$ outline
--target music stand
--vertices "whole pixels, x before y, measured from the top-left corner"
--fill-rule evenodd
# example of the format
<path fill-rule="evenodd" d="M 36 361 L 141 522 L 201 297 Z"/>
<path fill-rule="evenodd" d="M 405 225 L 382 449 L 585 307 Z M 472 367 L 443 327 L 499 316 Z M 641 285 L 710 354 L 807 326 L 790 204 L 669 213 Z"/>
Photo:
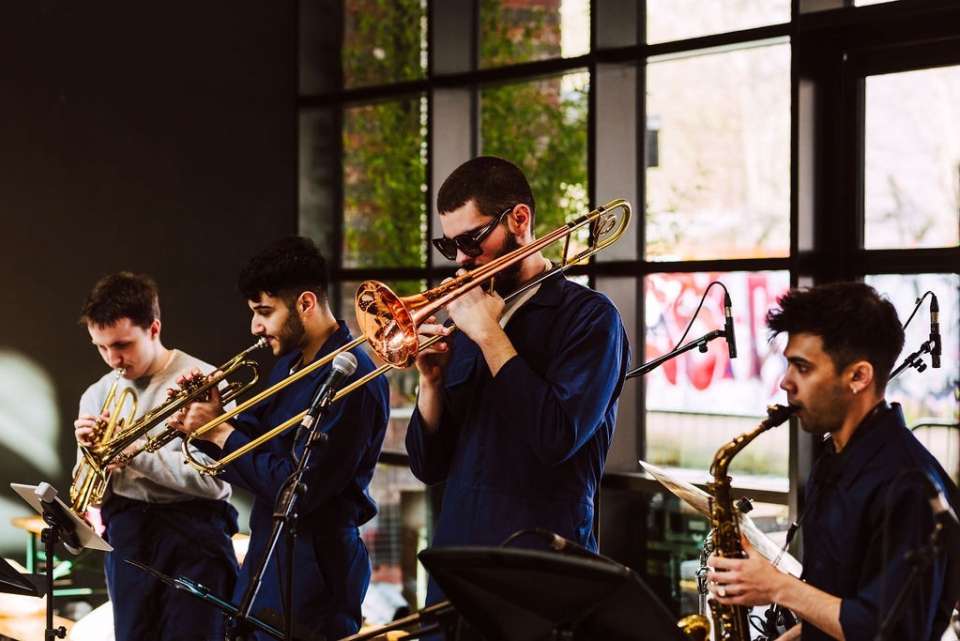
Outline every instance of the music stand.
<path fill-rule="evenodd" d="M 47 596 L 45 641 L 66 637 L 66 629 L 62 626 L 53 628 L 53 562 L 57 542 L 63 542 L 66 549 L 73 554 L 78 554 L 81 549 L 88 548 L 109 551 L 114 549 L 105 541 L 85 522 L 58 498 L 56 489 L 43 481 L 37 486 L 14 483 L 9 484 L 12 489 L 42 516 L 47 526 L 41 533 L 41 538 L 45 545 Z"/>
<path fill-rule="evenodd" d="M 418 557 L 463 618 L 487 638 L 502 641 L 591 641 L 598 639 L 613 641 L 674 641 L 684 638 L 673 616 L 633 570 L 619 564 L 534 550 L 492 547 L 449 547 L 423 550 Z"/>

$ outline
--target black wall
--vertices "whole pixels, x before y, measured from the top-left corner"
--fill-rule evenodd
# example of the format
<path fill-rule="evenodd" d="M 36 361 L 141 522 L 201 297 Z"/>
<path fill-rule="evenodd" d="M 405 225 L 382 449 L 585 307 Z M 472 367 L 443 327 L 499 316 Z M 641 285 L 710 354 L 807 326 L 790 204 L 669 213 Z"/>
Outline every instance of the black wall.
<path fill-rule="evenodd" d="M 84 297 L 99 276 L 122 269 L 151 273 L 160 285 L 164 343 L 218 363 L 249 344 L 249 313 L 235 289 L 236 272 L 245 259 L 272 239 L 296 232 L 296 19 L 294 2 L 205 0 L 144 3 L 113 0 L 86 2 L 34 0 L 0 4 L 0 214 L 2 218 L 0 350 L 29 358 L 52 377 L 61 428 L 58 445 L 62 461 L 73 461 L 72 423 L 81 391 L 107 370 L 76 320 Z M 0 480 L 35 481 L 36 470 L 7 445 Z M 0 412 L 19 414 L 7 398 Z M 1 372 L 0 387 L 11 384 L 9 371 Z M 59 485 L 65 491 L 66 470 Z"/>

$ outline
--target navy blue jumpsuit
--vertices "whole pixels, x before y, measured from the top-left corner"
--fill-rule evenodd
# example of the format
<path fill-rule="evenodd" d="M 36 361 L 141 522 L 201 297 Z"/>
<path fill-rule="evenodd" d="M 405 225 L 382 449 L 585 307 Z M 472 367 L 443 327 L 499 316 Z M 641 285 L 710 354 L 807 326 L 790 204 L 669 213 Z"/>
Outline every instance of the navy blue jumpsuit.
<path fill-rule="evenodd" d="M 629 361 L 629 346 L 617 308 L 603 295 L 559 276 L 544 281 L 538 291 L 516 311 L 504 329 L 518 354 L 503 365 L 494 379 L 477 345 L 461 333 L 455 333 L 453 354 L 444 374 L 444 411 L 438 432 L 427 435 L 419 412 L 414 412 L 405 438 L 414 474 L 427 485 L 446 481 L 441 511 L 432 546 L 497 545 L 517 530 L 536 527 L 550 530 L 595 551 L 598 545 L 593 529 L 595 497 L 615 428 L 617 401 Z M 430 582 L 427 603 L 443 599 L 438 586 Z"/>
<path fill-rule="evenodd" d="M 381 376 L 333 404 L 321 428 L 330 438 L 312 454 L 311 472 L 304 480 L 309 490 L 299 504 L 298 534 L 294 552 L 294 610 L 297 627 L 335 639 L 355 633 L 361 622 L 361 604 L 369 583 L 371 571 L 368 554 L 357 529 L 376 514 L 376 505 L 367 491 L 382 447 L 389 414 L 389 392 L 385 377 Z M 234 592 L 234 603 L 238 603 L 249 581 L 253 566 L 262 555 L 272 529 L 275 499 L 284 481 L 296 467 L 290 454 L 296 428 L 226 465 L 223 479 L 256 495 L 250 519 L 251 543 Z M 331 367 L 326 365 L 240 415 L 234 422 L 236 428 L 220 451 L 209 443 L 200 444 L 214 458 L 232 452 L 259 435 L 309 407 L 318 386 L 328 377 Z M 253 609 L 254 616 L 265 607 L 282 614 L 281 588 L 286 584 L 278 569 L 285 566 L 286 542 L 283 536 L 272 557 Z M 322 346 L 315 358 L 323 357 L 352 339 L 343 321 L 337 330 Z M 271 385 L 287 377 L 300 356 L 298 352 L 281 357 L 267 381 Z M 363 350 L 355 350 L 358 368 L 351 381 L 376 368 Z M 265 640 L 270 637 L 261 633 L 255 638 Z M 296 453 L 302 453 L 302 437 Z"/>

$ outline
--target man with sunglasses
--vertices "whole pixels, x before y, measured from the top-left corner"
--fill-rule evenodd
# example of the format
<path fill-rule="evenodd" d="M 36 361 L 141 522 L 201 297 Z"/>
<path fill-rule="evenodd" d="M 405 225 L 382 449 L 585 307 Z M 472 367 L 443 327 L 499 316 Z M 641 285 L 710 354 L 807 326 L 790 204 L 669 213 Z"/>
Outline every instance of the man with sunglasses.
<path fill-rule="evenodd" d="M 421 338 L 439 334 L 448 337 L 418 355 L 419 391 L 417 406 L 409 425 L 406 442 L 414 474 L 427 484 L 445 483 L 443 502 L 432 546 L 497 545 L 513 533 L 527 528 L 545 528 L 595 551 L 597 545 L 593 527 L 595 497 L 615 425 L 617 400 L 629 361 L 629 345 L 617 309 L 606 296 L 556 275 L 505 303 L 503 297 L 550 269 L 550 263 L 537 251 L 497 275 L 493 292 L 477 287 L 445 307 L 459 331 L 452 331 L 432 318 L 420 326 Z M 474 269 L 533 241 L 534 201 L 527 179 L 515 165 L 495 157 L 480 157 L 462 164 L 442 183 L 437 200 L 443 236 L 432 241 L 437 250 L 464 269 Z M 432 581 L 426 598 L 430 604 L 443 597 Z"/>

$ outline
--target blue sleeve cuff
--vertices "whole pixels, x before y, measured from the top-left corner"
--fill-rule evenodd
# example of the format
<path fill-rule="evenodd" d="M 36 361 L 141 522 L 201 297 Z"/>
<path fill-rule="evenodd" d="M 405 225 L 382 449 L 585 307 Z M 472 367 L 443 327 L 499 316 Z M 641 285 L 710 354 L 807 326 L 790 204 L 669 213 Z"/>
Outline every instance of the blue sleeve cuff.
<path fill-rule="evenodd" d="M 524 360 L 518 353 L 505 362 L 501 367 L 493 379 L 495 387 L 498 393 L 503 395 L 505 399 L 513 399 L 519 402 L 524 402 L 524 392 L 529 392 L 530 376 L 535 375 Z M 506 403 L 499 404 L 501 408 L 510 405 Z"/>
<path fill-rule="evenodd" d="M 855 598 L 843 598 L 841 604 L 839 618 L 845 639 L 871 639 L 875 636 L 877 625 L 877 613 L 870 609 L 861 601 Z"/>

